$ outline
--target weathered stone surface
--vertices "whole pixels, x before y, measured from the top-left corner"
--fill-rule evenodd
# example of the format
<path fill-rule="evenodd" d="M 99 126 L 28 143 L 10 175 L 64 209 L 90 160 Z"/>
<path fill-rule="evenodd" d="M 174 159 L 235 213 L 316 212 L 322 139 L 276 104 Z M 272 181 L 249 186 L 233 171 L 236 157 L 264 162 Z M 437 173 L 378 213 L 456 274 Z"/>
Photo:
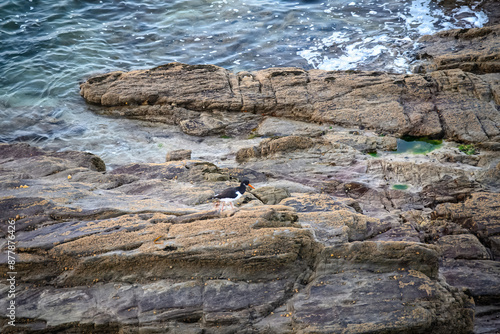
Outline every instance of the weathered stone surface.
<path fill-rule="evenodd" d="M 459 259 L 491 259 L 486 249 L 479 241 L 474 235 L 468 234 L 461 234 L 459 235 L 447 235 L 443 236 L 438 240 L 437 244 L 440 248 L 444 258 Z"/>
<path fill-rule="evenodd" d="M 310 138 L 297 136 L 288 136 L 281 138 L 275 138 L 267 139 L 261 142 L 258 147 L 254 147 L 246 148 L 239 150 L 236 155 L 236 161 L 243 162 L 252 158 L 257 158 L 275 155 L 277 154 L 284 153 L 296 150 L 302 150 L 310 148 L 314 145 L 315 141 Z"/>
<path fill-rule="evenodd" d="M 334 211 L 316 211 L 299 213 L 300 221 L 303 226 L 312 228 L 318 240 L 327 245 L 342 243 L 349 241 L 367 240 L 391 228 L 390 224 L 381 222 L 379 219 L 373 218 L 347 210 L 336 210 Z"/>
<path fill-rule="evenodd" d="M 283 199 L 279 204 L 289 206 L 295 208 L 297 212 L 312 212 L 323 211 L 344 210 L 346 209 L 350 211 L 355 212 L 354 206 L 355 208 L 356 201 L 351 199 L 341 198 L 337 198 L 330 196 L 326 194 L 291 194 L 294 196 L 287 198 Z"/>
<path fill-rule="evenodd" d="M 500 284 L 498 281 L 498 277 L 500 274 L 500 262 L 496 261 L 482 260 L 467 260 L 448 260 L 444 262 L 440 269 L 440 271 L 445 277 L 448 283 L 454 286 L 467 288 L 479 303 L 483 303 L 482 298 L 488 298 L 495 303 L 498 303 L 500 296 Z"/>
<path fill-rule="evenodd" d="M 294 326 L 304 333 L 361 333 L 382 331 L 397 332 L 409 332 L 424 329 L 434 333 L 448 333 L 451 328 L 457 331 L 471 331 L 473 326 L 469 316 L 473 312 L 471 300 L 464 296 L 457 290 L 442 285 L 433 278 L 437 269 L 437 252 L 431 248 L 423 248 L 419 244 L 407 243 L 388 243 L 360 242 L 327 248 L 323 251 L 314 280 L 302 291 L 291 299 L 289 303 Z M 408 254 L 418 254 L 418 262 L 407 262 Z M 453 318 L 447 318 L 443 310 L 455 309 Z M 420 266 L 424 263 L 434 263 L 430 267 Z M 379 298 L 382 295 L 386 296 L 382 303 Z M 449 296 L 443 304 L 443 295 Z"/>
<path fill-rule="evenodd" d="M 492 254 L 494 259 L 498 261 L 499 259 L 500 261 L 500 236 L 494 236 L 489 238 L 491 244 Z"/>
<path fill-rule="evenodd" d="M 255 132 L 259 135 L 266 137 L 273 137 L 296 136 L 317 137 L 322 135 L 327 129 L 328 127 L 315 124 L 274 117 L 266 117 L 259 125 Z"/>
<path fill-rule="evenodd" d="M 500 72 L 500 24 L 480 28 L 447 30 L 431 36 L 424 36 L 419 40 L 423 45 L 418 54 L 420 58 L 428 60 L 424 64 L 421 69 L 427 71 L 454 69 L 458 68 L 466 72 L 483 73 L 496 73 Z"/>
<path fill-rule="evenodd" d="M 474 190 L 478 189 L 479 185 L 475 182 L 470 180 L 464 175 L 454 178 L 450 175 L 445 175 L 438 181 L 425 185 L 422 190 L 422 197 L 426 198 L 426 204 L 436 204 L 446 202 L 457 202 L 465 200 Z"/>
<path fill-rule="evenodd" d="M 356 199 L 320 193 L 289 193 L 281 187 L 255 187 L 271 197 L 266 206 L 256 199 L 247 203 L 245 199 L 237 210 L 218 213 L 207 200 L 217 190 L 238 184 L 237 178 L 246 177 L 258 182 L 266 182 L 270 176 L 243 166 L 239 168 L 220 168 L 208 162 L 187 160 L 155 164 L 140 163 L 117 167 L 111 172 L 94 171 L 90 165 L 78 166 L 79 154 L 61 157 L 61 164 L 72 168 L 50 175 L 40 168 L 37 176 L 16 174 L 13 166 L 26 167 L 40 155 L 25 157 L 19 152 L 10 154 L 13 158 L 0 162 L 0 176 L 4 181 L 0 203 L 1 220 L 16 218 L 17 232 L 18 314 L 28 320 L 16 328 L 17 332 L 159 332 L 170 331 L 186 333 L 260 332 L 289 333 L 337 332 L 356 333 L 371 330 L 394 332 L 452 328 L 458 333 L 470 332 L 473 316 L 471 302 L 464 293 L 437 279 L 439 264 L 438 247 L 417 242 L 397 242 L 382 236 L 399 228 L 399 223 L 393 219 L 385 220 L 365 215 L 359 200 L 371 200 L 372 185 L 368 183 L 357 189 L 355 181 L 340 183 L 343 190 L 349 185 Z M 296 154 L 317 161 L 317 156 L 331 159 L 337 154 L 347 155 L 357 151 L 348 146 L 315 139 L 312 147 L 294 147 L 294 138 L 285 141 L 266 146 L 270 155 L 255 162 L 269 161 L 271 166 Z M 351 161 L 319 165 L 319 172 L 326 168 L 351 168 Z M 55 152 L 36 150 L 24 145 L 20 150 L 43 155 L 50 160 Z M 215 183 L 207 180 L 210 175 L 227 175 L 229 181 Z M 302 173 L 309 160 L 292 166 L 296 173 Z M 0 316 L 2 331 L 9 330 L 5 318 Z M 294 186 L 296 190 L 310 191 L 310 186 Z M 0 264 L 6 264 L 6 257 L 4 251 L 0 255 Z M 0 307 L 6 307 L 8 299 L 2 298 Z M 294 185 L 298 181 L 274 182 Z M 0 239 L 0 247 L 5 247 L 5 239 Z M 494 277 L 488 278 L 495 288 Z M 280 199 L 280 205 L 269 204 Z M 9 288 L 2 283 L 0 291 Z M 28 188 L 18 186 L 29 182 Z"/>
<path fill-rule="evenodd" d="M 191 160 L 191 156 L 192 152 L 191 150 L 181 149 L 183 150 L 177 150 L 168 152 L 166 156 L 166 162 L 172 161 L 185 160 Z"/>
<path fill-rule="evenodd" d="M 496 193 L 478 192 L 473 194 L 462 203 L 446 203 L 438 205 L 433 214 L 435 218 L 448 219 L 469 230 L 477 236 L 484 242 L 489 245 L 489 237 L 500 235 L 500 221 L 499 216 L 500 212 L 499 207 L 500 194 Z"/>
<path fill-rule="evenodd" d="M 499 288 L 500 266 L 498 261 L 489 260 L 495 257 L 496 242 L 498 237 L 498 218 L 499 210 L 498 193 L 478 192 L 471 194 L 463 203 L 444 203 L 438 205 L 432 215 L 433 220 L 430 226 L 441 226 L 430 234 L 436 236 L 441 235 L 438 242 L 443 248 L 443 258 L 440 271 L 450 285 L 467 288 L 473 296 L 476 303 L 482 310 L 476 313 L 475 333 L 489 333 L 488 328 L 498 327 L 499 323 L 498 318 L 499 311 L 497 307 L 500 297 L 498 292 Z"/>
<path fill-rule="evenodd" d="M 271 205 L 280 203 L 284 198 L 290 197 L 290 194 L 288 190 L 284 188 L 279 188 L 268 186 L 264 186 L 266 187 L 261 187 L 256 189 L 252 191 L 252 194 L 265 204 Z"/>
<path fill-rule="evenodd" d="M 368 172 L 373 173 L 381 174 L 385 176 L 387 180 L 395 183 L 412 184 L 416 184 L 431 185 L 428 189 L 430 197 L 438 195 L 433 193 L 431 194 L 432 188 L 437 182 L 444 183 L 449 182 L 450 175 L 458 176 L 457 175 L 465 177 L 466 171 L 458 169 L 455 169 L 451 166 L 439 165 L 429 162 L 418 163 L 405 161 L 393 161 L 381 159 L 376 160 L 370 160 L 367 162 L 368 168 Z M 467 184 L 467 188 L 470 188 L 471 184 Z"/>
<path fill-rule="evenodd" d="M 25 145 L 0 145 L 0 219 L 17 219 L 18 314 L 23 320 L 17 332 L 186 333 L 469 333 L 485 333 L 499 327 L 499 207 L 500 77 L 496 69 L 495 46 L 498 27 L 492 26 L 487 30 L 454 31 L 434 36 L 443 49 L 461 46 L 446 57 L 428 43 L 431 60 L 447 69 L 418 74 L 393 74 L 374 72 L 338 72 L 284 68 L 235 73 L 210 65 L 169 64 L 145 71 L 115 72 L 91 78 L 80 86 L 82 95 L 98 113 L 176 124 L 187 134 L 212 137 L 198 139 L 205 145 L 218 140 L 229 147 L 224 156 L 194 160 L 187 156 L 160 164 L 134 163 L 106 172 L 102 159 L 80 152 L 51 152 Z M 404 134 L 447 138 L 439 149 L 424 155 L 390 153 L 396 146 L 396 137 Z M 246 177 L 258 190 L 244 194 L 234 210 L 216 211 L 209 199 L 219 190 L 236 185 Z M 469 157 L 448 140 L 475 143 L 478 153 Z M 0 315 L 0 330 L 9 330 L 5 316 Z M 0 281 L 1 296 L 9 287 Z M 1 252 L 0 264 L 6 265 L 7 257 Z M 197 157 L 204 156 L 194 147 L 189 147 Z M 483 48 L 479 57 L 470 48 Z M 0 237 L 0 248 L 5 249 L 6 239 Z M 5 309 L 8 299 L 2 298 L 0 308 Z M 377 150 L 376 158 L 365 154 Z M 8 233 L 2 224 L 2 237 Z"/>
<path fill-rule="evenodd" d="M 335 132 L 329 134 L 325 136 L 326 139 L 331 141 L 345 144 L 354 148 L 362 152 L 377 152 L 378 150 L 383 151 L 395 151 L 397 148 L 397 138 L 390 136 L 366 136 L 354 133 L 349 134 L 343 133 L 339 133 Z"/>
<path fill-rule="evenodd" d="M 500 116 L 497 107 L 500 102 L 498 98 L 498 74 L 485 77 L 455 69 L 433 72 L 429 74 L 398 75 L 375 72 L 331 72 L 319 70 L 307 71 L 295 68 L 273 68 L 251 73 L 246 72 L 236 74 L 212 65 L 195 66 L 176 63 L 172 63 L 149 70 L 128 72 L 115 72 L 91 78 L 81 85 L 81 94 L 87 101 L 103 106 L 97 112 L 179 124 L 185 132 L 197 135 L 228 133 L 227 128 L 232 122 L 248 126 L 244 129 L 237 125 L 238 132 L 248 132 L 257 127 L 261 115 L 267 115 L 290 118 L 300 121 L 309 121 L 347 126 L 360 126 L 398 135 L 431 136 L 440 136 L 465 142 L 498 141 L 500 137 Z"/>
<path fill-rule="evenodd" d="M 0 144 L 0 155 L 2 158 L 1 162 L 4 169 L 8 169 L 24 178 L 33 178 L 46 176 L 58 173 L 62 171 L 79 167 L 87 168 L 91 170 L 101 172 L 106 170 L 105 164 L 100 158 L 93 154 L 85 152 L 69 151 L 47 153 L 48 152 L 26 144 L 21 143 L 12 145 Z"/>

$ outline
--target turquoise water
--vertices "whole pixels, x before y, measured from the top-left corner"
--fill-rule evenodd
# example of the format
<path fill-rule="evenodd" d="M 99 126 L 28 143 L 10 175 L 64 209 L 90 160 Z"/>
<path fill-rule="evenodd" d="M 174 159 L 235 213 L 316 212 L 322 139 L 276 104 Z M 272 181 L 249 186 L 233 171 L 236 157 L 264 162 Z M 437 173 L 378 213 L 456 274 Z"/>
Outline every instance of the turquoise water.
<path fill-rule="evenodd" d="M 416 137 L 406 136 L 397 140 L 397 150 L 393 153 L 398 154 L 408 153 L 415 154 L 425 154 L 429 153 L 438 148 L 442 147 L 442 140 L 436 139 L 430 139 L 426 137 Z"/>
<path fill-rule="evenodd" d="M 139 154 L 146 161 L 163 162 L 163 154 L 157 152 L 160 142 L 165 151 L 182 147 L 197 139 L 173 136 L 174 128 L 166 126 L 158 128 L 147 123 L 101 117 L 91 113 L 79 95 L 79 84 L 90 75 L 115 70 L 130 70 L 151 67 L 174 61 L 196 64 L 214 64 L 233 70 L 251 70 L 274 66 L 297 66 L 306 68 L 382 70 L 408 72 L 411 66 L 411 51 L 418 36 L 449 28 L 482 26 L 487 20 L 484 13 L 474 11 L 474 7 L 439 8 L 430 0 L 297 1 L 233 0 L 214 1 L 206 0 L 182 1 L 114 1 L 27 0 L 23 1 L 1 1 L 0 6 L 0 142 L 27 142 L 50 148 L 87 150 L 102 156 L 110 163 L 134 162 Z"/>

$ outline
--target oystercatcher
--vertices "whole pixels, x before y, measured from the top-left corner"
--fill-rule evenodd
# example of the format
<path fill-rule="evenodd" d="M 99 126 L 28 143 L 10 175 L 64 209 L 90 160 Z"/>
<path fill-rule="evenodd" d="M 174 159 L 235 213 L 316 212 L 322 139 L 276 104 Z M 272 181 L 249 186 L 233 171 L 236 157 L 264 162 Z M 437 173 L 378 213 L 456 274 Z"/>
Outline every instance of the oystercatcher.
<path fill-rule="evenodd" d="M 215 199 L 219 199 L 219 203 L 215 206 L 217 207 L 222 204 L 220 211 L 221 213 L 228 202 L 234 210 L 233 202 L 237 200 L 245 193 L 247 186 L 251 187 L 252 189 L 256 189 L 248 182 L 250 181 L 246 179 L 241 182 L 239 187 L 225 189 L 220 193 L 211 198 Z"/>

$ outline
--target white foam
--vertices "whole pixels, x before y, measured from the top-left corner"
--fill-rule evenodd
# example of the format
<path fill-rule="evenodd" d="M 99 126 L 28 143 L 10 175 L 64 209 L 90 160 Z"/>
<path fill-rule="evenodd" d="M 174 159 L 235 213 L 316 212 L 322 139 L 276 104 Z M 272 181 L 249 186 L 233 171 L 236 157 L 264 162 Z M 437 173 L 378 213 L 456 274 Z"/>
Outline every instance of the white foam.
<path fill-rule="evenodd" d="M 393 5 L 386 2 L 378 5 L 379 11 L 371 10 L 365 15 L 388 14 L 387 20 L 380 27 L 378 31 L 371 28 L 351 27 L 344 27 L 332 32 L 330 36 L 319 40 L 314 40 L 312 45 L 306 49 L 300 50 L 296 53 L 305 59 L 316 68 L 328 70 L 346 70 L 356 68 L 362 63 L 376 60 L 378 56 L 383 56 L 386 64 L 385 69 L 404 73 L 410 70 L 409 59 L 403 55 L 404 49 L 408 49 L 408 43 L 415 43 L 421 36 L 432 34 L 443 30 L 459 28 L 481 27 L 489 20 L 484 12 L 474 10 L 475 6 L 462 6 L 454 10 L 451 15 L 447 15 L 431 0 L 412 0 L 409 4 L 405 2 L 400 5 L 400 10 L 396 11 Z M 351 7 L 349 11 L 352 17 L 360 17 L 361 12 Z M 333 10 L 329 8 L 323 11 L 330 14 Z M 356 2 L 351 2 L 347 6 L 355 6 Z M 380 33 L 375 37 L 368 34 Z M 341 13 L 335 13 L 335 15 L 343 15 Z"/>
<path fill-rule="evenodd" d="M 488 22 L 488 18 L 486 14 L 483 12 L 476 12 L 474 11 L 470 8 L 466 6 L 463 6 L 455 10 L 454 16 L 457 17 L 455 16 L 466 14 L 470 14 L 470 16 L 462 18 L 462 20 L 469 22 L 470 25 L 476 27 L 481 27 Z"/>

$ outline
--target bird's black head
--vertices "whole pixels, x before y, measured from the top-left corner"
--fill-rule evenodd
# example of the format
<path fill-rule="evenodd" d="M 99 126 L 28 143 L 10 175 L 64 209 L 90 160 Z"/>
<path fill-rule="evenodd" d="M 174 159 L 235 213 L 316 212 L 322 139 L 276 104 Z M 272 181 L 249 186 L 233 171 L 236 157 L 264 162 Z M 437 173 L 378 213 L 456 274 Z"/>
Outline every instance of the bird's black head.
<path fill-rule="evenodd" d="M 246 187 L 251 187 L 249 188 L 256 189 L 250 184 L 248 179 L 245 179 L 241 181 L 240 188 L 243 192 L 242 193 L 246 190 Z"/>

